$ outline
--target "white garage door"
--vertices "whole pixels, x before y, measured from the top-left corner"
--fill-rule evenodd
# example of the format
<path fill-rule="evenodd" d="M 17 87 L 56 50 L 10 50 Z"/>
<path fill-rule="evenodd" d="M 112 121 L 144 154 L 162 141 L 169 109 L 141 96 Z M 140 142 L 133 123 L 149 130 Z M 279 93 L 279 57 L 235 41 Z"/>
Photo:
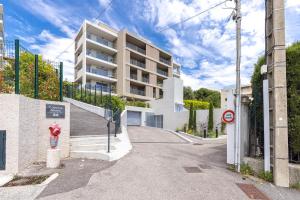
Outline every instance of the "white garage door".
<path fill-rule="evenodd" d="M 131 111 L 127 111 L 127 125 L 136 126 L 140 126 L 141 124 L 141 112 Z"/>

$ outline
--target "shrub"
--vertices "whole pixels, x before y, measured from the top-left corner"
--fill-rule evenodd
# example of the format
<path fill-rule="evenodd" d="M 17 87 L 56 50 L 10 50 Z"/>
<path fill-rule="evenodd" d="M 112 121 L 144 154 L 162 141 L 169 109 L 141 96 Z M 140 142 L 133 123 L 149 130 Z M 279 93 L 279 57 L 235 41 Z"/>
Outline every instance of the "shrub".
<path fill-rule="evenodd" d="M 252 168 L 247 164 L 244 163 L 240 165 L 240 170 L 241 174 L 246 175 L 254 175 L 254 172 Z"/>
<path fill-rule="evenodd" d="M 209 103 L 209 112 L 208 127 L 208 131 L 212 131 L 213 129 L 214 124 L 213 119 L 213 104 L 211 103 Z"/>
<path fill-rule="evenodd" d="M 42 60 L 41 55 L 38 60 L 39 74 L 39 99 L 50 100 L 59 100 L 59 79 L 55 69 L 52 65 Z M 20 93 L 25 96 L 33 98 L 34 96 L 34 55 L 26 52 L 20 53 Z M 10 60 L 5 64 L 3 71 L 0 74 L 0 92 L 9 93 L 13 92 L 14 88 L 14 81 L 15 77 L 14 66 L 14 61 Z"/>
<path fill-rule="evenodd" d="M 126 105 L 131 106 L 141 107 L 148 108 L 150 107 L 148 103 L 140 101 L 128 101 L 127 100 Z"/>
<path fill-rule="evenodd" d="M 300 42 L 297 42 L 287 48 L 286 54 L 287 58 L 287 68 L 286 72 L 287 82 L 287 93 L 288 115 L 288 126 L 290 146 L 292 151 L 296 153 L 300 153 L 300 78 Z M 262 77 L 260 73 L 260 68 L 265 62 L 264 57 L 260 57 L 255 65 L 255 68 L 252 77 L 251 82 L 253 90 L 253 101 L 250 107 L 251 115 L 251 126 L 256 128 L 256 132 L 259 136 L 260 146 L 263 146 L 263 106 L 262 83 Z"/>
<path fill-rule="evenodd" d="M 193 127 L 193 104 L 190 104 L 189 113 L 189 118 L 188 129 L 191 129 L 192 131 Z"/>
<path fill-rule="evenodd" d="M 266 171 L 267 172 L 263 171 L 261 171 L 258 173 L 258 177 L 264 180 L 269 182 L 273 182 L 273 176 L 272 172 Z"/>
<path fill-rule="evenodd" d="M 189 109 L 191 104 L 192 106 L 193 104 L 193 108 L 196 110 L 200 110 L 207 109 L 209 108 L 209 103 L 204 101 L 192 100 L 184 100 L 184 107 L 187 109 Z"/>

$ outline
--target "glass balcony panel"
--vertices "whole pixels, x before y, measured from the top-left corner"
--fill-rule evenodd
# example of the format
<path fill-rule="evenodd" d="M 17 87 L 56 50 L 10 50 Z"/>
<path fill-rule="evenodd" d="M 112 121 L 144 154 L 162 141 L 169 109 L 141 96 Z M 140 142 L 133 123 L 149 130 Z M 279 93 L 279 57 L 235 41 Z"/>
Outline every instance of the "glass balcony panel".
<path fill-rule="evenodd" d="M 171 65 L 171 61 L 161 57 L 160 56 L 159 60 L 164 63 L 168 65 Z"/>
<path fill-rule="evenodd" d="M 165 76 L 168 76 L 168 73 L 167 72 L 160 69 L 157 69 L 157 73 Z"/>
<path fill-rule="evenodd" d="M 115 59 L 111 56 L 103 54 L 98 52 L 94 52 L 88 49 L 87 51 L 87 55 L 103 60 L 108 62 L 115 63 Z"/>
<path fill-rule="evenodd" d="M 87 38 L 96 42 L 102 44 L 111 48 L 114 48 L 114 43 L 108 40 L 97 36 L 89 33 L 87 34 Z"/>
<path fill-rule="evenodd" d="M 145 96 L 145 92 L 146 91 L 142 90 L 135 88 L 130 88 L 130 93 L 138 95 Z"/>
<path fill-rule="evenodd" d="M 143 63 L 139 61 L 134 59 L 130 59 L 130 63 L 133 65 L 135 65 L 142 68 L 145 68 L 145 63 Z"/>
<path fill-rule="evenodd" d="M 127 47 L 140 53 L 145 54 L 146 54 L 146 51 L 143 49 L 135 45 L 128 42 L 126 44 Z"/>
<path fill-rule="evenodd" d="M 92 68 L 94 67 L 87 66 L 87 72 L 92 73 L 98 75 L 105 76 L 111 78 L 115 78 L 115 76 L 113 72 L 112 71 L 96 68 Z"/>

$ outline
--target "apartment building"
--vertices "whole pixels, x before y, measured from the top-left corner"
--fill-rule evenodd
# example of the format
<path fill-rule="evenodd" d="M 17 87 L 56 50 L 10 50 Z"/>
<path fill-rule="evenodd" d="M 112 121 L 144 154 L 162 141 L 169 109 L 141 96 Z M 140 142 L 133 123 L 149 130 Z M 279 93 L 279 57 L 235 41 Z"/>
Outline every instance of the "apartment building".
<path fill-rule="evenodd" d="M 2 69 L 4 64 L 3 60 L 4 52 L 4 21 L 3 14 L 4 16 L 3 4 L 0 4 L 0 69 Z"/>
<path fill-rule="evenodd" d="M 129 100 L 135 99 L 144 101 L 163 97 L 163 81 L 169 77 L 176 77 L 180 78 L 180 65 L 174 62 L 171 54 L 155 46 L 148 41 L 125 30 L 116 30 L 102 23 L 93 23 L 88 21 L 84 21 L 75 39 L 75 82 L 83 85 L 83 87 L 94 89 L 98 91 L 109 92 L 109 86 L 111 84 L 112 92 Z"/>

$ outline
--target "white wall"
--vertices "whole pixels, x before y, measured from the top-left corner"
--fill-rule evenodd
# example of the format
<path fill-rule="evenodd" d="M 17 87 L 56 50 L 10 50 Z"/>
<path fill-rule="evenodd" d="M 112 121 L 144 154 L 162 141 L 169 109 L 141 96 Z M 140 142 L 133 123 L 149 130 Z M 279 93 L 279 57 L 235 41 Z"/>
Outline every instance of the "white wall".
<path fill-rule="evenodd" d="M 145 126 L 146 124 L 146 112 L 150 112 L 152 113 L 154 112 L 152 108 L 134 107 L 136 106 L 126 106 L 125 110 L 126 109 L 128 111 L 142 112 L 141 113 L 141 126 Z M 127 111 L 126 113 L 126 118 L 127 116 Z M 127 117 L 126 119 L 126 124 L 127 122 Z"/>
<path fill-rule="evenodd" d="M 19 95 L 11 94 L 0 94 L 0 130 L 6 130 L 6 170 L 1 170 L 0 174 L 12 173 L 14 174 L 19 172 L 32 163 L 38 161 L 45 161 L 47 148 L 49 148 L 49 126 L 55 122 L 61 126 L 62 130 L 60 137 L 58 146 L 61 150 L 61 157 L 68 157 L 69 155 L 70 118 L 70 108 L 69 103 L 37 100 Z M 65 105 L 65 119 L 46 119 L 46 103 L 53 104 Z"/>

